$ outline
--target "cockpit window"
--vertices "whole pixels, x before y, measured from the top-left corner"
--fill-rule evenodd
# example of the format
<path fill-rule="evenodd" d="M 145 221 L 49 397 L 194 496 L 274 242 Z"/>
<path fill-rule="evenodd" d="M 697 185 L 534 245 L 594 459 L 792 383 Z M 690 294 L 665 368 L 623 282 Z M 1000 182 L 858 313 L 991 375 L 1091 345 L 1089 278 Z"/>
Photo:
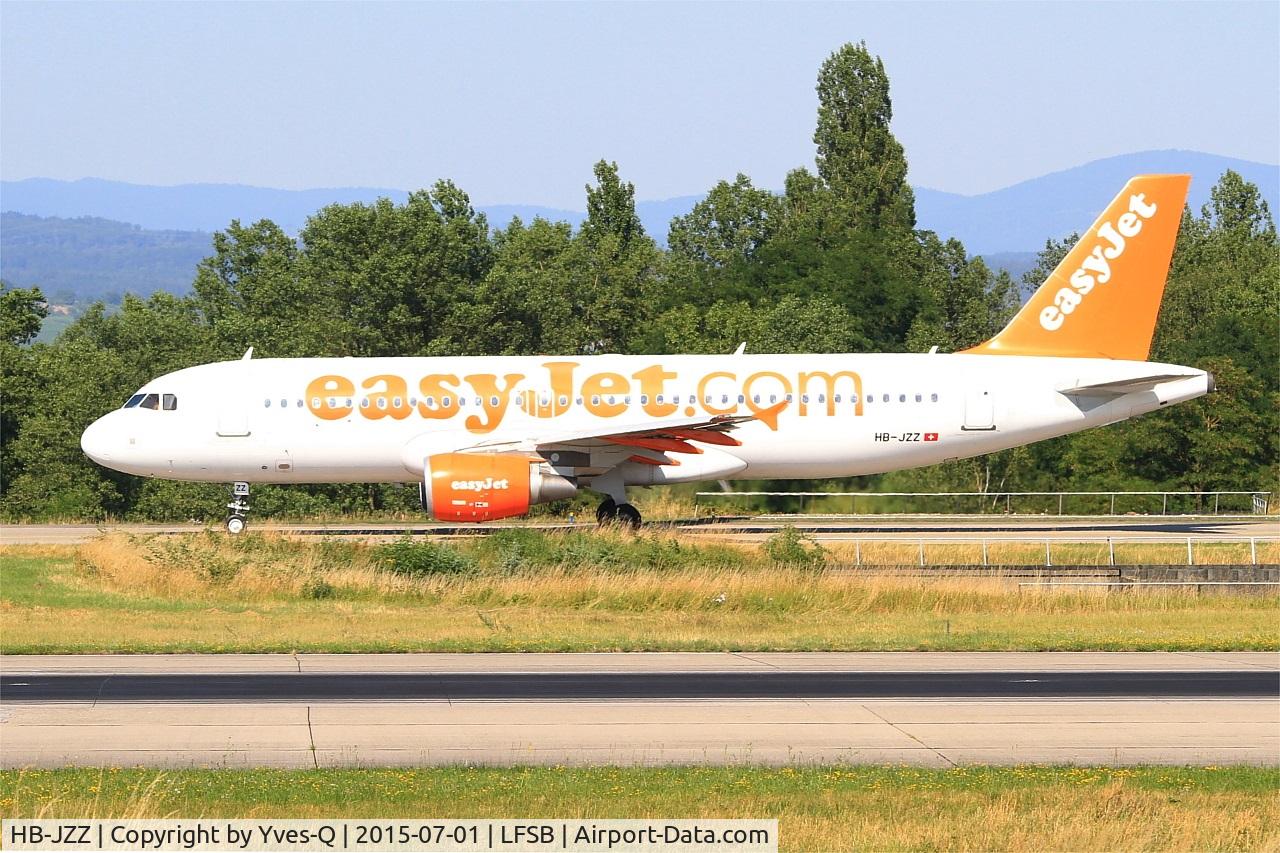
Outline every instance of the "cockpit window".
<path fill-rule="evenodd" d="M 162 409 L 166 411 L 172 411 L 177 409 L 177 400 L 176 395 L 167 393 L 161 395 L 162 405 Z"/>
<path fill-rule="evenodd" d="M 145 395 L 141 394 L 135 394 L 127 400 L 123 407 L 124 408 L 132 408 L 138 406 L 141 401 L 143 400 Z"/>
<path fill-rule="evenodd" d="M 146 395 L 139 404 L 139 407 L 154 410 L 158 409 L 160 404 L 159 395 L 153 393 Z"/>

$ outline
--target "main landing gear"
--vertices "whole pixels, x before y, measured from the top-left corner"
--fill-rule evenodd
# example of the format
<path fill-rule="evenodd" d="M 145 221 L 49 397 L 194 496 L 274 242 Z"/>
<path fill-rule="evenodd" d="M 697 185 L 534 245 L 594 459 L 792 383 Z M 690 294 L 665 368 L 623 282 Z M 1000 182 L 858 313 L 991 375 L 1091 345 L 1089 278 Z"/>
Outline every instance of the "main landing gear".
<path fill-rule="evenodd" d="M 232 488 L 232 501 L 226 505 L 229 512 L 224 524 L 228 533 L 235 535 L 242 533 L 247 528 L 247 517 L 250 507 L 247 501 L 250 489 L 248 482 L 235 482 Z"/>
<path fill-rule="evenodd" d="M 617 525 L 634 530 L 639 529 L 642 523 L 641 513 L 632 505 L 628 503 L 617 504 L 613 498 L 606 498 L 599 506 L 596 513 L 597 521 L 600 526 L 606 526 Z"/>

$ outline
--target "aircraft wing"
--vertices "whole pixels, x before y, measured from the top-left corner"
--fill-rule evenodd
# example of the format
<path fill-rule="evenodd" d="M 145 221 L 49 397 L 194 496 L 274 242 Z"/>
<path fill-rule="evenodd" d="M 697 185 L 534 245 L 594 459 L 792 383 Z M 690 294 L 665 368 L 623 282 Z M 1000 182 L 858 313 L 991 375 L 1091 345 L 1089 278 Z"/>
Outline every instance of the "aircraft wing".
<path fill-rule="evenodd" d="M 695 443 L 723 446 L 738 446 L 742 443 L 729 434 L 743 424 L 757 420 L 775 424 L 777 415 L 786 404 L 782 404 L 748 415 L 701 416 L 550 432 L 515 441 L 485 442 L 468 447 L 465 452 L 534 452 L 547 449 L 586 450 L 612 447 L 695 454 L 703 452 Z"/>

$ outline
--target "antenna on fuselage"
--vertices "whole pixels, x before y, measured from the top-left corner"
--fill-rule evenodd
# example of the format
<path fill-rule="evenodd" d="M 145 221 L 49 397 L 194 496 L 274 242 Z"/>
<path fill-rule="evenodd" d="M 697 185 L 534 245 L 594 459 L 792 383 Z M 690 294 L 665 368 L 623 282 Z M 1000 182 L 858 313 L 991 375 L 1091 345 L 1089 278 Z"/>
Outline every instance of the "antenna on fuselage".
<path fill-rule="evenodd" d="M 254 349 L 251 345 L 246 351 L 241 360 L 247 361 L 251 359 Z"/>
<path fill-rule="evenodd" d="M 746 342 L 741 342 L 737 348 L 734 353 L 735 357 L 744 354 L 746 346 Z"/>

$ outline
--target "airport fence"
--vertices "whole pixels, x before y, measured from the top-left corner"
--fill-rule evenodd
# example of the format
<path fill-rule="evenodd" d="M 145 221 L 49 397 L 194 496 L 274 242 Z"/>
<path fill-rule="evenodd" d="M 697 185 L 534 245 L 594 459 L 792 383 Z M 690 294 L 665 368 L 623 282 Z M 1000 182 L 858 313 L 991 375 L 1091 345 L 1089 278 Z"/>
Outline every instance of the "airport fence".
<path fill-rule="evenodd" d="M 845 515 L 892 513 L 936 514 L 941 513 L 1094 515 L 1154 514 L 1257 514 L 1264 515 L 1270 513 L 1272 491 L 1220 491 L 1005 491 L 983 492 L 836 492 L 700 491 L 695 494 L 695 505 L 716 510 L 729 502 L 745 509 L 804 514 Z"/>
<path fill-rule="evenodd" d="M 813 538 L 825 546 L 839 551 L 829 565 L 850 568 L 885 566 L 948 567 L 968 566 L 985 568 L 1086 566 L 1111 567 L 1146 565 L 1175 566 L 1275 566 L 1280 560 L 1280 537 L 1258 537 L 1230 539 L 1219 537 L 1145 537 L 1137 536 L 1117 537 L 1072 535 L 1040 538 L 972 536 L 940 539 L 897 535 L 848 536 L 815 534 Z"/>

